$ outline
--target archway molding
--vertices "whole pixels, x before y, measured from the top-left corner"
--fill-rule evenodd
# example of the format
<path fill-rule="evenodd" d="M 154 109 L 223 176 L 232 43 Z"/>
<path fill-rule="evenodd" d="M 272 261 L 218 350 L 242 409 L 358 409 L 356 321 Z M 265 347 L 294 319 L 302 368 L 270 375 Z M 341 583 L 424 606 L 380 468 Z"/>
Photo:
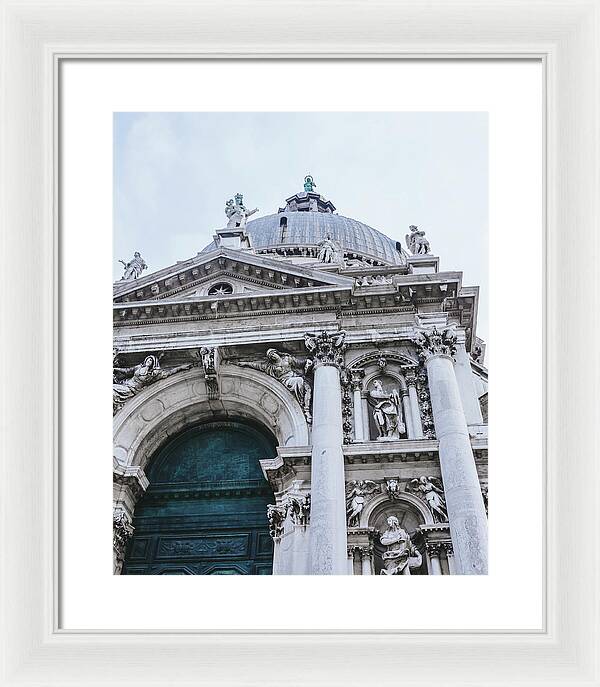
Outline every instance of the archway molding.
<path fill-rule="evenodd" d="M 150 458 L 163 443 L 186 427 L 218 418 L 244 418 L 254 421 L 268 429 L 275 437 L 279 446 L 306 446 L 309 442 L 309 429 L 302 410 L 294 397 L 285 387 L 262 372 L 232 365 L 222 365 L 219 374 L 220 395 L 217 400 L 210 399 L 203 375 L 197 367 L 160 381 L 141 392 L 127 403 L 115 416 L 113 424 L 114 459 L 120 468 L 128 471 L 135 468 L 144 470 Z"/>
<path fill-rule="evenodd" d="M 379 495 L 369 501 L 361 513 L 360 523 L 360 527 L 366 528 L 372 526 L 374 519 L 382 510 L 387 509 L 393 510 L 394 508 L 401 509 L 405 507 L 419 514 L 425 525 L 434 524 L 433 515 L 423 500 L 412 494 L 406 492 L 402 492 L 395 498 L 391 500 L 387 494 Z"/>

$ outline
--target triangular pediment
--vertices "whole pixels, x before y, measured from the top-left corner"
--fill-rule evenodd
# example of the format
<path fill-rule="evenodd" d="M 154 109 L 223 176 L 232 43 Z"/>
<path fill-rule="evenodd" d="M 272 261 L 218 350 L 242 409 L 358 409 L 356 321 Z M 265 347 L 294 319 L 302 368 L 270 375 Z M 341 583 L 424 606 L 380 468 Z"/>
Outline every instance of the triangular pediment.
<path fill-rule="evenodd" d="M 216 296 L 257 293 L 268 291 L 288 291 L 292 289 L 310 289 L 321 286 L 352 286 L 353 278 L 294 265 L 285 261 L 254 254 L 248 251 L 221 248 L 211 252 L 198 254 L 195 258 L 174 265 L 136 280 L 116 282 L 113 289 L 113 299 L 115 303 L 161 300 L 205 298 L 212 295 Z"/>

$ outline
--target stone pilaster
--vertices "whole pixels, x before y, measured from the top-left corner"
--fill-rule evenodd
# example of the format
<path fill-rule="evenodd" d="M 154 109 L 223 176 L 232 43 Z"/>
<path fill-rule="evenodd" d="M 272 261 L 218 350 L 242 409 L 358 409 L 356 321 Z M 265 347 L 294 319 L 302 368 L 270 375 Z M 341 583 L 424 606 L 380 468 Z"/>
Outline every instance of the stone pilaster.
<path fill-rule="evenodd" d="M 323 575 L 348 574 L 344 465 L 340 370 L 343 365 L 343 359 L 345 332 L 330 334 L 323 332 L 317 335 L 305 335 L 305 345 L 314 358 L 314 380 L 311 485 L 312 500 L 311 509 L 309 573 Z"/>
<path fill-rule="evenodd" d="M 449 329 L 438 331 L 435 327 L 419 330 L 414 340 L 426 365 L 436 435 L 439 442 L 439 455 L 457 574 L 487 574 L 488 545 L 487 520 L 456 376 L 452 357 L 456 349 L 456 335 Z"/>
<path fill-rule="evenodd" d="M 464 333 L 461 333 L 456 342 L 455 363 L 455 369 L 461 400 L 465 415 L 467 425 L 478 425 L 483 423 L 481 409 L 474 382 L 470 359 L 465 347 L 465 340 Z"/>
<path fill-rule="evenodd" d="M 424 435 L 423 431 L 417 391 L 417 374 L 416 370 L 410 370 L 405 373 L 405 379 L 407 386 L 409 399 L 409 403 L 412 423 L 412 429 L 415 439 L 422 439 Z"/>
<path fill-rule="evenodd" d="M 351 374 L 350 382 L 353 395 L 353 409 L 354 431 L 354 440 L 358 442 L 364 441 L 364 423 L 363 414 L 362 391 L 362 381 L 364 374 L 364 370 L 354 370 Z"/>

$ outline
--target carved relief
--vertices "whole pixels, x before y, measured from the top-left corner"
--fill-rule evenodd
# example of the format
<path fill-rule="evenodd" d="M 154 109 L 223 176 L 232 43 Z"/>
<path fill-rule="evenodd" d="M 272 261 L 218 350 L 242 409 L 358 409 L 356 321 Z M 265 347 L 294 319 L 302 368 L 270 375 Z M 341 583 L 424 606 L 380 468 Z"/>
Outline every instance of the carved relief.
<path fill-rule="evenodd" d="M 209 399 L 214 400 L 219 398 L 218 365 L 219 367 L 219 353 L 217 347 L 202 347 L 199 352 L 201 366 L 204 372 L 205 382 Z"/>
<path fill-rule="evenodd" d="M 425 368 L 421 367 L 417 375 L 417 394 L 419 407 L 421 418 L 424 437 L 430 439 L 435 439 L 436 437 L 429 389 L 427 372 Z"/>
<path fill-rule="evenodd" d="M 114 574 L 120 574 L 121 572 L 125 556 L 126 547 L 134 532 L 134 528 L 125 512 L 119 509 L 113 510 L 113 542 Z"/>
<path fill-rule="evenodd" d="M 352 385 L 351 381 L 345 373 L 342 377 L 342 416 L 343 438 L 343 443 L 348 444 L 352 443 L 353 437 L 353 424 L 352 420 L 353 414 Z"/>
<path fill-rule="evenodd" d="M 113 415 L 131 398 L 148 386 L 155 382 L 166 378 L 178 372 L 191 369 L 192 365 L 188 364 L 178 366 L 167 370 L 163 370 L 160 365 L 158 357 L 154 355 L 148 355 L 141 364 L 127 368 L 113 368 Z M 116 376 L 122 381 L 114 382 Z"/>
<path fill-rule="evenodd" d="M 312 367 L 312 362 L 309 358 L 304 360 L 272 348 L 266 351 L 266 360 L 253 362 L 240 361 L 236 364 L 241 367 L 247 367 L 264 372 L 283 384 L 295 397 L 303 409 L 307 422 L 312 422 L 311 407 L 312 390 L 306 376 Z"/>
<path fill-rule="evenodd" d="M 203 557 L 226 556 L 240 556 L 247 553 L 248 545 L 247 536 L 236 537 L 225 537 L 221 538 L 213 537 L 197 537 L 186 539 L 179 539 L 175 540 L 165 539 L 161 540 L 158 553 L 160 557 L 183 556 Z"/>
<path fill-rule="evenodd" d="M 349 481 L 346 486 L 346 503 L 347 523 L 348 527 L 358 527 L 360 516 L 369 497 L 380 491 L 381 485 L 371 480 Z"/>
<path fill-rule="evenodd" d="M 421 477 L 413 479 L 407 484 L 407 490 L 411 491 L 418 495 L 422 500 L 426 502 L 433 516 L 434 522 L 439 523 L 448 522 L 448 517 L 443 486 L 440 480 L 434 477 L 421 476 Z"/>
<path fill-rule="evenodd" d="M 310 508 L 311 498 L 310 493 L 303 495 L 289 495 L 285 496 L 281 504 L 269 504 L 267 507 L 267 516 L 270 536 L 276 541 L 283 535 L 284 521 L 289 517 L 293 525 L 304 527 L 308 526 L 310 522 Z"/>

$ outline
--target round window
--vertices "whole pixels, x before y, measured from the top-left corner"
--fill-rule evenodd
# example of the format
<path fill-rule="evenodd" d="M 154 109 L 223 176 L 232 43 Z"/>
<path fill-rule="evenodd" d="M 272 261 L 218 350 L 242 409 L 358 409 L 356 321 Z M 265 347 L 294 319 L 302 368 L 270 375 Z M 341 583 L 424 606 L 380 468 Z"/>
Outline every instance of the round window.
<path fill-rule="evenodd" d="M 233 293 L 233 287 L 231 284 L 224 282 L 218 283 L 211 286 L 208 292 L 208 295 L 217 295 L 215 296 L 229 295 Z"/>

